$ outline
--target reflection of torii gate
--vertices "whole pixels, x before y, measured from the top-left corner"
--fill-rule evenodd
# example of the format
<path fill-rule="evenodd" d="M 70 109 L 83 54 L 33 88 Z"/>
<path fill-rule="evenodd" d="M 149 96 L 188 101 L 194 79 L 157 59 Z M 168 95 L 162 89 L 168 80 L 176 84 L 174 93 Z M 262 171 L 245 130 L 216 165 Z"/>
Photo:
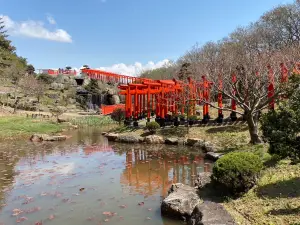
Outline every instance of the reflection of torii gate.
<path fill-rule="evenodd" d="M 121 174 L 120 182 L 129 186 L 133 189 L 134 192 L 140 194 L 148 196 L 161 189 L 161 195 L 166 196 L 168 190 L 171 184 L 179 182 L 187 183 L 186 179 L 190 176 L 190 185 L 194 184 L 198 172 L 197 170 L 196 163 L 187 164 L 189 161 L 188 157 L 184 156 L 177 160 L 171 158 L 157 159 L 149 159 L 147 151 L 135 150 L 137 151 L 128 151 L 126 154 L 126 169 L 124 169 L 122 176 Z M 199 157 L 196 157 L 195 160 L 198 164 L 204 165 L 204 171 L 206 172 L 210 170 L 210 164 L 205 164 L 203 158 Z M 169 177 L 171 171 L 172 173 L 172 178 Z"/>

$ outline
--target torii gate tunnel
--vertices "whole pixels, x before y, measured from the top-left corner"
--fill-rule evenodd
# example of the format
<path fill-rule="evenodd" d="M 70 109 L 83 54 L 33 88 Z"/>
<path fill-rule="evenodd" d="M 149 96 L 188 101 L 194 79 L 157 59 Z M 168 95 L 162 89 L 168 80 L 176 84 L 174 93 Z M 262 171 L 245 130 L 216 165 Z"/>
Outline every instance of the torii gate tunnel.
<path fill-rule="evenodd" d="M 89 69 L 82 69 L 82 73 L 84 73 L 92 79 L 100 80 L 103 82 L 114 82 L 119 84 L 120 94 L 125 96 L 125 113 L 126 121 L 137 121 L 146 117 L 149 122 L 152 116 L 156 115 L 156 119 L 162 122 L 170 120 L 170 115 L 184 114 L 186 111 L 189 116 L 196 116 L 196 105 L 203 105 L 203 115 L 202 122 L 204 123 L 208 122 L 210 118 L 209 109 L 212 87 L 212 82 L 208 80 L 206 76 L 202 76 L 200 81 L 196 81 L 190 78 L 184 81 L 174 79 L 172 80 L 154 80 L 146 78 L 142 78 L 116 74 L 99 70 Z M 275 90 L 274 72 L 271 66 L 267 66 L 269 84 L 268 85 L 268 98 L 272 99 L 269 104 L 269 109 L 274 109 L 275 102 L 274 98 Z M 220 74 L 218 81 L 218 91 L 217 97 L 218 109 L 219 107 L 217 122 L 223 122 L 223 96 L 221 91 L 223 87 L 222 77 Z M 287 82 L 289 71 L 284 63 L 280 64 L 281 76 L 281 82 Z M 237 104 L 233 99 L 231 102 L 231 108 L 232 112 L 230 116 L 233 121 L 237 119 L 235 111 L 237 110 Z M 298 63 L 292 72 L 300 74 L 300 63 Z M 232 74 L 232 83 L 236 82 L 237 78 L 235 74 Z M 233 91 L 232 95 L 237 94 Z"/>

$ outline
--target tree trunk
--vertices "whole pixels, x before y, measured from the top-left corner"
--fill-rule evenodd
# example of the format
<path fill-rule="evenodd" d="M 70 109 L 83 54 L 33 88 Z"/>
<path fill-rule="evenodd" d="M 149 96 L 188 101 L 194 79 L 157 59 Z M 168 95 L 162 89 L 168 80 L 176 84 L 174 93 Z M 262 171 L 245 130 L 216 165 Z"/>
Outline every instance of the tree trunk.
<path fill-rule="evenodd" d="M 257 144 L 262 143 L 262 141 L 258 134 L 258 120 L 257 115 L 254 115 L 248 112 L 247 117 L 247 122 L 250 135 L 251 140 L 250 141 L 251 144 Z"/>
<path fill-rule="evenodd" d="M 18 97 L 15 101 L 13 110 L 13 114 L 15 114 L 17 110 L 18 102 L 19 104 L 19 100 Z"/>
<path fill-rule="evenodd" d="M 17 95 L 16 91 L 17 93 L 17 89 L 15 86 L 14 95 L 14 101 L 15 99 L 13 110 L 13 114 L 17 113 L 16 112 L 19 99 L 18 100 L 16 93 Z"/>

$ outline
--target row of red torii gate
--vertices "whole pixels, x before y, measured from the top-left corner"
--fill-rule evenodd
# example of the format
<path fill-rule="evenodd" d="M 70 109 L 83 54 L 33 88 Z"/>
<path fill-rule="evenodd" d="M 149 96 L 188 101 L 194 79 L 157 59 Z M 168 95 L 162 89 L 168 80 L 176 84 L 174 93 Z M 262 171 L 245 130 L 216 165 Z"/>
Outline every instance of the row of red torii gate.
<path fill-rule="evenodd" d="M 178 118 L 179 115 L 188 115 L 191 117 L 196 115 L 196 105 L 203 105 L 202 119 L 202 123 L 207 123 L 210 119 L 210 105 L 212 87 L 213 83 L 204 76 L 198 81 L 188 78 L 187 81 L 175 80 L 154 80 L 146 78 L 134 77 L 107 72 L 99 70 L 89 69 L 82 69 L 81 73 L 86 75 L 90 78 L 100 80 L 104 82 L 113 82 L 119 84 L 120 94 L 125 96 L 125 105 L 123 105 L 125 112 L 126 121 L 135 121 L 136 125 L 139 119 L 147 118 L 148 122 L 155 114 L 156 120 L 163 124 L 167 121 L 171 121 L 174 116 Z M 274 93 L 274 75 L 272 68 L 268 67 L 268 77 L 269 81 L 268 90 L 268 97 L 273 99 Z M 217 122 L 222 122 L 224 117 L 223 114 L 223 96 L 221 91 L 217 92 L 218 115 Z M 285 65 L 281 63 L 281 82 L 287 82 L 289 71 Z M 237 110 L 237 104 L 233 99 L 231 102 L 231 108 L 232 112 L 230 116 L 234 122 L 237 118 L 235 111 Z M 222 90 L 223 84 L 221 78 L 218 82 L 218 90 Z M 269 109 L 274 109 L 275 100 L 272 100 L 269 104 Z M 236 77 L 233 73 L 232 78 L 232 82 L 236 82 Z"/>

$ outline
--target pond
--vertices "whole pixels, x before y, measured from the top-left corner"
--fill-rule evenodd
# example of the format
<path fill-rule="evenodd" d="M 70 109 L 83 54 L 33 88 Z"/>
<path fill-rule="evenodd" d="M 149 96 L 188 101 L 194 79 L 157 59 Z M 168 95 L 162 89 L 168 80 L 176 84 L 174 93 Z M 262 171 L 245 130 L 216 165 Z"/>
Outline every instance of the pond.
<path fill-rule="evenodd" d="M 157 145 L 158 146 L 109 143 L 106 138 L 102 137 L 100 130 L 90 129 L 82 129 L 72 132 L 72 138 L 60 143 L 35 143 L 27 142 L 1 143 L 0 150 L 0 225 L 12 225 L 17 224 L 32 225 L 51 224 L 55 225 L 110 224 L 125 224 L 173 225 L 181 223 L 166 218 L 162 218 L 160 212 L 160 205 L 162 200 L 167 194 L 168 189 L 173 182 L 179 182 L 192 185 L 196 178 L 197 173 L 211 170 L 211 163 L 204 160 L 201 152 L 185 147 Z"/>

